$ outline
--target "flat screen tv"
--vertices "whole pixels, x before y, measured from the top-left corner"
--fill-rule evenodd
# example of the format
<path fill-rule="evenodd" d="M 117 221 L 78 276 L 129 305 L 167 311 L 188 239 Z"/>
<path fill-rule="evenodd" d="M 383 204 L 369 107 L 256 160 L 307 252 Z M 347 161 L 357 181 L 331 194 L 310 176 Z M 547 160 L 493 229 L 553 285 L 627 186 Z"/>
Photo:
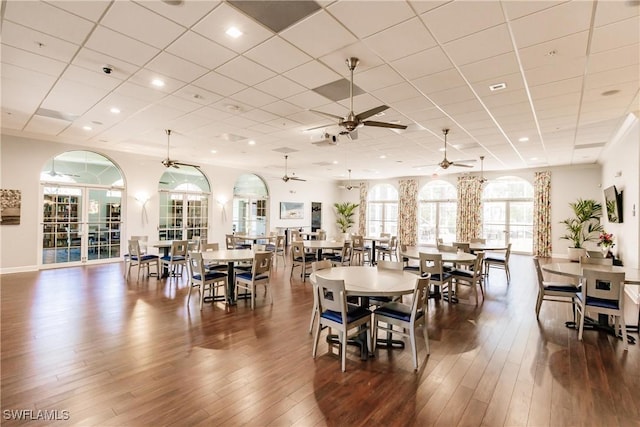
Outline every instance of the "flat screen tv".
<path fill-rule="evenodd" d="M 622 217 L 623 208 L 622 203 L 622 191 L 618 192 L 615 186 L 610 186 L 604 190 L 604 194 L 606 207 L 607 218 L 610 223 L 622 223 L 623 218 Z"/>

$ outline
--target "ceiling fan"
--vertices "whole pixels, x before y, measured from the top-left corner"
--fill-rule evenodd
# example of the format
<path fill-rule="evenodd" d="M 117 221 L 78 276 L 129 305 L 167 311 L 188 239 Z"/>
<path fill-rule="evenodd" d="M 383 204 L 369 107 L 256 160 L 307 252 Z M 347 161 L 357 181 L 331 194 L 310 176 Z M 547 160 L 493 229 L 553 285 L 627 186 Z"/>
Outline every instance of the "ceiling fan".
<path fill-rule="evenodd" d="M 472 162 L 476 161 L 472 159 L 470 160 L 466 160 L 456 161 L 452 162 L 447 159 L 447 134 L 450 132 L 448 128 L 443 129 L 444 139 L 444 159 L 437 165 L 441 168 L 446 170 L 451 166 L 465 167 L 470 168 L 474 166 L 466 164 L 468 162 Z"/>
<path fill-rule="evenodd" d="M 349 113 L 346 117 L 342 117 L 332 114 L 314 110 L 309 110 L 317 113 L 338 120 L 338 126 L 344 128 L 339 135 L 346 135 L 353 139 L 357 139 L 357 128 L 364 126 L 382 127 L 396 129 L 407 129 L 406 125 L 397 124 L 377 121 L 364 120 L 379 113 L 389 108 L 387 105 L 382 105 L 356 115 L 353 110 L 353 73 L 359 62 L 358 58 L 352 57 L 345 60 L 350 72 L 350 109 Z M 309 130 L 316 129 L 329 126 L 330 125 L 324 125 L 308 129 Z"/>
<path fill-rule="evenodd" d="M 480 156 L 481 164 L 481 176 L 479 180 L 480 184 L 483 184 L 489 180 L 485 178 L 484 179 L 483 170 L 483 166 L 484 156 Z"/>
<path fill-rule="evenodd" d="M 351 176 L 351 169 L 348 169 L 348 184 L 344 186 L 339 186 L 339 188 L 343 188 L 350 191 L 351 190 L 356 188 L 360 188 L 360 186 L 358 185 L 352 185 Z"/>
<path fill-rule="evenodd" d="M 68 177 L 79 177 L 79 175 L 75 174 L 63 173 L 57 172 L 55 169 L 55 157 L 52 158 L 52 163 L 51 168 L 47 173 L 51 178 L 67 176 Z"/>
<path fill-rule="evenodd" d="M 288 158 L 288 154 L 284 156 L 285 160 L 285 173 L 282 179 L 285 183 L 289 181 L 290 180 L 301 181 L 305 181 L 307 180 L 294 176 L 289 176 L 288 173 L 288 166 L 287 162 Z"/>
<path fill-rule="evenodd" d="M 167 156 L 163 161 L 162 159 L 162 164 L 167 168 L 171 167 L 175 168 L 179 168 L 179 166 L 188 166 L 196 168 L 200 168 L 200 166 L 193 164 L 186 163 L 170 159 L 169 150 L 170 146 L 170 142 L 171 130 L 167 128 L 165 131 L 167 135 Z"/>

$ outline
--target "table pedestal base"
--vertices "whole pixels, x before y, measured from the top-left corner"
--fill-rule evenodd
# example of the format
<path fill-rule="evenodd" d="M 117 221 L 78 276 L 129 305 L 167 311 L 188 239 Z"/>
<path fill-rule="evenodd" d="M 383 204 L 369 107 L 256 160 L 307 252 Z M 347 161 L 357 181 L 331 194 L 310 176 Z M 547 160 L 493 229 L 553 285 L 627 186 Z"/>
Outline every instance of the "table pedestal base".
<path fill-rule="evenodd" d="M 602 324 L 595 320 L 589 317 L 585 317 L 583 330 L 593 330 L 602 331 L 621 340 L 624 339 L 622 335 L 617 333 L 614 327 L 608 325 Z M 579 329 L 579 325 L 574 321 L 569 321 L 565 322 L 565 327 L 577 330 Z M 627 334 L 627 340 L 628 344 L 634 345 L 636 341 L 635 337 Z"/>

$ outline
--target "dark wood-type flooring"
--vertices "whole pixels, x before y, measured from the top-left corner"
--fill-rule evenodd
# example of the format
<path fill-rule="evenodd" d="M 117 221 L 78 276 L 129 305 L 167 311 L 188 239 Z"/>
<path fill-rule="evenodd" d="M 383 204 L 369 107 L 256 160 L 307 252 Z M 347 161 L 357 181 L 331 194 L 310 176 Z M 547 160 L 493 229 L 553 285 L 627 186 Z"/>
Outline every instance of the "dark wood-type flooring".
<path fill-rule="evenodd" d="M 584 342 L 577 341 L 577 332 L 563 325 L 571 317 L 569 304 L 544 302 L 538 322 L 533 311 L 537 290 L 531 257 L 512 256 L 512 281 L 507 287 L 504 271 L 492 270 L 484 301 L 478 306 L 429 300 L 430 356 L 426 356 L 423 340 L 418 339 L 420 370 L 413 372 L 410 349 L 379 349 L 376 357 L 362 362 L 355 348 L 349 348 L 346 373 L 341 372 L 338 354 L 321 341 L 317 360 L 311 357 L 312 337 L 308 332 L 313 288 L 296 277 L 289 283 L 289 267 L 278 266 L 271 284 L 275 303 L 270 307 L 259 290 L 255 312 L 243 300 L 226 312 L 222 304 L 206 305 L 201 312 L 193 295 L 188 305 L 186 279 L 149 279 L 124 281 L 121 263 L 1 275 L 1 425 L 202 426 L 338 426 L 548 426 L 640 426 L 640 345 L 633 345 L 624 353 L 622 342 L 600 332 L 586 331 Z M 28 422 L 7 419 L 12 410 L 68 411 L 69 420 Z"/>

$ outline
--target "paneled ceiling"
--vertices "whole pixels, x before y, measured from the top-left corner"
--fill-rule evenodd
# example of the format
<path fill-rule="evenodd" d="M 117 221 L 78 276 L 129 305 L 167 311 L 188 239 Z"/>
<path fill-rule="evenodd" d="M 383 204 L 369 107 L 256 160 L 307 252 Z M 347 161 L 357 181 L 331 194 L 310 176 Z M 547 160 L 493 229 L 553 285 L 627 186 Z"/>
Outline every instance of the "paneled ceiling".
<path fill-rule="evenodd" d="M 341 179 L 350 168 L 354 178 L 367 179 L 480 171 L 479 156 L 485 156 L 484 170 L 502 170 L 595 162 L 630 112 L 639 111 L 640 1 L 367 1 L 8 1 L 2 3 L 2 133 L 79 144 L 98 151 L 105 149 L 149 155 L 160 160 L 168 155 L 166 129 L 172 129 L 170 157 L 181 161 L 279 173 L 284 167 L 284 152 L 289 154 L 289 171 L 316 179 Z M 355 140 L 339 134 L 337 120 L 313 111 L 344 117 L 349 113 L 349 73 L 346 58 L 360 58 L 354 73 L 353 109 L 356 114 L 384 104 L 390 108 L 368 119 L 409 126 L 403 131 L 364 125 Z M 439 169 L 437 165 L 443 158 L 443 128 L 449 128 L 447 158 L 474 166 Z M 316 146 L 324 133 L 337 136 L 337 146 Z M 238 38 L 227 34 L 232 26 L 242 34 Z M 163 86 L 153 86 L 154 79 L 162 80 Z"/>

